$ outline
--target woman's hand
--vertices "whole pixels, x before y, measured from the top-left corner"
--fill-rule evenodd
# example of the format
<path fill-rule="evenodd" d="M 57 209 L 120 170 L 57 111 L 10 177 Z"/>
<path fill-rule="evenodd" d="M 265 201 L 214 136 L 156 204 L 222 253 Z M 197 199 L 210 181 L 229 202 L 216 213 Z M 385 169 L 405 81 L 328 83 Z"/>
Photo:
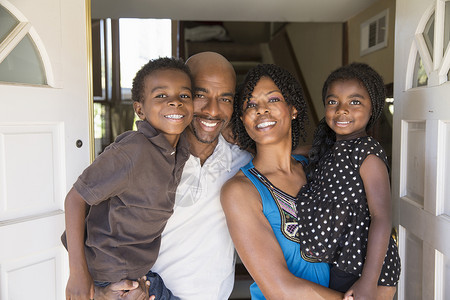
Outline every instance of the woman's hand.
<path fill-rule="evenodd" d="M 362 276 L 360 279 L 358 279 L 344 295 L 344 300 L 353 300 L 351 299 L 360 300 L 375 300 L 377 297 L 377 282 L 370 282 L 369 280 L 365 280 Z"/>

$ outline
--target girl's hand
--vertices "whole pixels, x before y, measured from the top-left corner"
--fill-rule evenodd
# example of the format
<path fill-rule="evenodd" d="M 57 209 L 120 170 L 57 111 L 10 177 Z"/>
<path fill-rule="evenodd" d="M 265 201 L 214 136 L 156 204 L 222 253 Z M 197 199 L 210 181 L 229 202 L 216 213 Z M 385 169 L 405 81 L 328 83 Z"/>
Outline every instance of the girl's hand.
<path fill-rule="evenodd" d="M 71 272 L 66 288 L 66 300 L 85 300 L 94 299 L 94 283 L 91 276 L 87 270 L 86 272 L 74 273 Z"/>
<path fill-rule="evenodd" d="M 355 282 L 352 286 L 344 295 L 344 300 L 375 300 L 377 297 L 377 282 L 373 283 L 361 277 L 360 279 Z"/>

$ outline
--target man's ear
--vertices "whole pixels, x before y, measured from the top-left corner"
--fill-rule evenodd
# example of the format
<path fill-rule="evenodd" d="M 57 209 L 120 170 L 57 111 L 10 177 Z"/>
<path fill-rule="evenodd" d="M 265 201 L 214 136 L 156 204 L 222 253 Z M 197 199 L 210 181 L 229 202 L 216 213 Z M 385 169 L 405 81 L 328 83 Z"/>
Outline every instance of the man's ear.
<path fill-rule="evenodd" d="M 145 116 L 143 112 L 143 106 L 141 102 L 135 101 L 133 103 L 133 107 L 135 112 L 137 115 L 141 120 L 145 120 Z"/>

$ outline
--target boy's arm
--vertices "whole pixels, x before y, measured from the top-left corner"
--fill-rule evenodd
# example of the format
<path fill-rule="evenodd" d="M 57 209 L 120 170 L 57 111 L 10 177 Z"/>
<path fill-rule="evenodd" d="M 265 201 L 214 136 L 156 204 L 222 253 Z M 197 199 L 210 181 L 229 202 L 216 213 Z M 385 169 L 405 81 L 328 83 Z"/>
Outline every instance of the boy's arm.
<path fill-rule="evenodd" d="M 366 259 L 363 267 L 362 276 L 346 294 L 348 296 L 353 289 L 357 297 L 367 295 L 361 299 L 376 299 L 376 289 L 380 275 L 383 263 L 388 247 L 392 224 L 391 215 L 390 185 L 388 171 L 386 165 L 381 159 L 374 155 L 369 155 L 364 161 L 360 169 L 360 174 L 363 181 L 366 195 L 371 217 L 371 221 L 369 229 Z"/>
<path fill-rule="evenodd" d="M 66 225 L 67 247 L 69 255 L 69 260 L 70 274 L 66 289 L 66 299 L 76 300 L 77 299 L 94 299 L 94 286 L 92 278 L 88 270 L 85 254 L 85 235 L 85 217 L 87 205 L 86 203 L 79 193 L 73 188 L 72 188 L 67 195 L 65 201 L 65 219 Z"/>

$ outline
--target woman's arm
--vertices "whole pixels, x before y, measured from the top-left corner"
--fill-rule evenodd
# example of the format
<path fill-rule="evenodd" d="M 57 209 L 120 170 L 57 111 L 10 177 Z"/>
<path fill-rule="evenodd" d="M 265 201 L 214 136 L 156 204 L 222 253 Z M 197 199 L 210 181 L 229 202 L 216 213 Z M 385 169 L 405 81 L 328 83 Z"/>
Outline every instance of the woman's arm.
<path fill-rule="evenodd" d="M 388 247 L 392 224 L 391 215 L 391 205 L 389 176 L 386 165 L 381 159 L 374 155 L 369 155 L 364 161 L 360 169 L 360 174 L 363 181 L 371 217 L 371 221 L 369 229 L 367 251 L 361 278 L 358 281 L 352 288 L 357 296 L 360 293 L 366 295 L 370 300 L 370 297 L 376 298 L 376 289 L 383 263 Z"/>
<path fill-rule="evenodd" d="M 243 174 L 239 173 L 222 187 L 221 201 L 226 217 L 229 230 L 237 251 L 247 269 L 267 299 L 308 299 L 312 300 L 319 299 L 342 299 L 342 294 L 306 280 L 296 277 L 289 271 L 281 249 L 269 223 L 263 213 L 261 201 L 258 191 Z"/>

